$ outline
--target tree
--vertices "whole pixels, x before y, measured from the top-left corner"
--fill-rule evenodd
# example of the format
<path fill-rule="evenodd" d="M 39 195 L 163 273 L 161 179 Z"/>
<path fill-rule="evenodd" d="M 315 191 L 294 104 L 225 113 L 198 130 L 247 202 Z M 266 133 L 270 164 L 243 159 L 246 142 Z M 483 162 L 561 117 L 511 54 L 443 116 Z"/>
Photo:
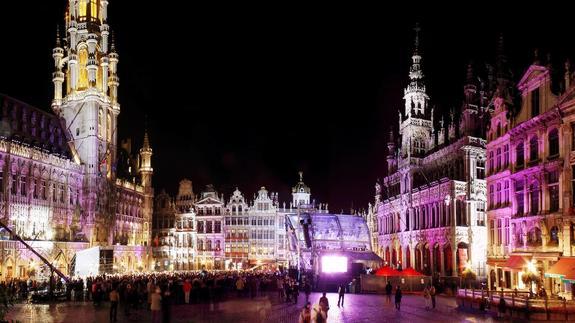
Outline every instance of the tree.
<path fill-rule="evenodd" d="M 470 286 L 472 281 L 475 281 L 477 277 L 476 273 L 472 270 L 471 266 L 466 266 L 461 275 L 461 277 L 466 284 L 466 285 Z"/>
<path fill-rule="evenodd" d="M 526 271 L 528 272 L 524 272 L 521 278 L 524 284 L 529 286 L 530 293 L 531 292 L 533 292 L 533 284 L 538 284 L 542 281 L 541 280 L 540 276 L 535 272 L 531 271 Z"/>

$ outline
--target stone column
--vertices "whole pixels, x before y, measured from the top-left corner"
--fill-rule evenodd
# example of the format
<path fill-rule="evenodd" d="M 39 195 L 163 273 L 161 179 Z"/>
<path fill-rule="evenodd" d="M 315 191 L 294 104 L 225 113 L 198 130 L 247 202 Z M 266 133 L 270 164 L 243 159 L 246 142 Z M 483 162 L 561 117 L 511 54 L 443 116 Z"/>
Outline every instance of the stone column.
<path fill-rule="evenodd" d="M 452 260 L 453 276 L 457 277 L 458 276 L 457 259 L 457 245 L 456 241 L 453 241 L 452 244 Z"/>
<path fill-rule="evenodd" d="M 446 274 L 445 262 L 445 258 L 443 246 L 440 246 L 439 251 L 440 255 L 440 259 L 441 265 L 440 264 L 441 272 L 440 270 L 441 276 L 445 276 Z"/>

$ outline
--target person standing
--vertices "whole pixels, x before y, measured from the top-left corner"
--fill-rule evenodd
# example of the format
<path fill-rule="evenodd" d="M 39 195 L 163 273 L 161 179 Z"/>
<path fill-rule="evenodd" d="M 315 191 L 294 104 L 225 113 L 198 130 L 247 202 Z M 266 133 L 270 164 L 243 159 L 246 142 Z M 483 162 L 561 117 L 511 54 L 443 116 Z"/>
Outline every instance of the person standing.
<path fill-rule="evenodd" d="M 166 287 L 162 297 L 161 307 L 162 313 L 163 318 L 162 323 L 169 323 L 171 320 L 171 316 L 172 294 L 170 290 L 171 289 L 171 285 L 169 283 Z"/>
<path fill-rule="evenodd" d="M 152 313 L 152 323 L 159 323 L 161 319 L 160 314 L 161 308 L 162 310 L 161 301 L 162 300 L 161 293 L 161 289 L 157 286 L 156 289 L 154 293 L 152 293 L 151 298 L 151 306 L 150 306 Z"/>
<path fill-rule="evenodd" d="M 338 296 L 339 294 L 338 301 L 338 308 L 340 305 L 340 300 L 341 302 L 341 306 L 345 305 L 344 304 L 344 302 L 345 288 L 343 284 L 340 284 L 338 288 Z"/>
<path fill-rule="evenodd" d="M 306 302 L 306 304 L 305 306 L 300 313 L 299 319 L 298 323 L 310 323 L 311 321 L 311 306 L 310 302 Z"/>
<path fill-rule="evenodd" d="M 385 286 L 387 298 L 387 303 L 390 304 L 391 302 L 391 297 L 393 289 L 391 284 L 390 281 L 388 281 L 386 287 Z"/>
<path fill-rule="evenodd" d="M 190 279 L 186 279 L 182 287 L 184 293 L 185 303 L 185 304 L 189 304 L 190 293 L 192 286 L 189 280 Z"/>
<path fill-rule="evenodd" d="M 116 322 L 117 320 L 117 311 L 119 299 L 119 294 L 116 287 L 115 289 L 115 286 L 109 294 L 110 306 L 110 322 Z"/>
<path fill-rule="evenodd" d="M 308 282 L 306 282 L 304 286 L 304 289 L 306 297 L 306 303 L 310 302 L 309 301 L 309 297 L 311 293 L 311 284 Z"/>
<path fill-rule="evenodd" d="M 434 286 L 432 284 L 430 291 L 431 300 L 432 304 L 432 308 L 435 309 L 436 307 L 436 290 Z"/>
<path fill-rule="evenodd" d="M 327 321 L 327 315 L 329 308 L 329 302 L 327 297 L 326 296 L 326 292 L 323 292 L 323 294 L 321 298 L 319 300 L 319 305 L 321 309 L 324 314 L 324 316 Z"/>
<path fill-rule="evenodd" d="M 423 290 L 423 295 L 425 302 L 425 309 L 428 310 L 429 310 L 431 306 L 430 291 L 429 287 L 425 287 L 424 292 Z"/>
<path fill-rule="evenodd" d="M 506 304 L 505 297 L 502 295 L 501 294 L 498 306 L 498 318 L 503 318 L 505 317 L 506 309 Z"/>
<path fill-rule="evenodd" d="M 400 310 L 402 295 L 402 294 L 399 284 L 396 288 L 395 297 L 395 306 L 397 310 Z"/>

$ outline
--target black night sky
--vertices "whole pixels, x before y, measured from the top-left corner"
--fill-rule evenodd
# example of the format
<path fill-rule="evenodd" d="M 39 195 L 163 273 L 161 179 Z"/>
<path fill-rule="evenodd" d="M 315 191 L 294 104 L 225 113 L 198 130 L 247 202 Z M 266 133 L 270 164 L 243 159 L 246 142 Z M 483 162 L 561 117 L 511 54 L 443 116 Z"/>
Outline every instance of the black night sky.
<path fill-rule="evenodd" d="M 175 193 L 179 180 L 186 177 L 192 180 L 196 194 L 207 184 L 212 183 L 227 196 L 237 185 L 249 199 L 261 185 L 280 193 L 280 201 L 290 202 L 289 190 L 297 180 L 297 171 L 301 169 L 315 199 L 329 204 L 332 212 L 349 211 L 349 207 L 365 208 L 372 199 L 375 180 L 385 174 L 385 139 L 390 125 L 397 127 L 397 109 L 401 107 L 413 43 L 413 26 L 418 20 L 422 27 L 423 66 L 430 95 L 434 104 L 445 111 L 452 107 L 459 107 L 467 62 L 471 59 L 478 65 L 494 60 L 498 33 L 504 32 L 507 53 L 518 80 L 533 58 L 533 49 L 538 47 L 544 56 L 550 50 L 555 64 L 559 67 L 567 57 L 575 59 L 572 13 L 565 4 L 539 3 L 537 10 L 526 2 L 507 8 L 478 1 L 468 7 L 421 7 L 411 2 L 407 8 L 378 7 L 366 5 L 317 5 L 275 4 L 255 5 L 237 4 L 227 7 L 220 3 L 212 7 L 184 6 L 182 1 L 155 2 L 109 0 L 109 24 L 115 33 L 120 62 L 119 68 L 121 108 L 119 138 L 132 137 L 136 148 L 141 145 L 146 114 L 151 142 L 154 150 L 155 189 Z M 51 75 L 53 67 L 51 52 L 55 42 L 56 24 L 63 25 L 65 0 L 51 1 L 1 1 L 0 8 L 1 62 L 0 91 L 48 111 L 52 97 Z"/>

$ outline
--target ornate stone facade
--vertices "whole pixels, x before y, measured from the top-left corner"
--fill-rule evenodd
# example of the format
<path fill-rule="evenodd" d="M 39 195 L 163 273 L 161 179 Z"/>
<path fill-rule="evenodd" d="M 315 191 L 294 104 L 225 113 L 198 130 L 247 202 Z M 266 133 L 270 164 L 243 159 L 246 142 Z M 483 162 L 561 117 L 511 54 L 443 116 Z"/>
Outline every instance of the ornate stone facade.
<path fill-rule="evenodd" d="M 135 167 L 122 173 L 124 166 L 130 167 L 131 152 L 117 147 L 117 117 L 120 112 L 117 96 L 119 81 L 117 75 L 118 55 L 108 39 L 107 11 L 108 1 L 81 0 L 69 2 L 66 12 L 64 43 L 58 34 L 53 54 L 55 70 L 53 74 L 54 96 L 52 103 L 53 115 L 8 97 L 1 96 L 0 155 L 1 219 L 11 230 L 36 248 L 63 273 L 69 272 L 75 252 L 91 246 L 99 246 L 114 250 L 114 266 L 119 271 L 142 270 L 148 266 L 153 195 L 152 180 L 152 150 L 146 133 Z M 42 265 L 19 243 L 12 241 L 0 241 L 2 253 L 2 278 L 32 276 Z"/>
<path fill-rule="evenodd" d="M 368 210 L 368 225 L 372 231 L 377 231 L 378 235 L 374 250 L 390 265 L 414 268 L 429 275 L 444 276 L 457 276 L 465 266 L 470 266 L 479 275 L 485 275 L 485 259 L 486 237 L 485 218 L 486 186 L 484 177 L 485 149 L 486 142 L 483 138 L 483 117 L 487 110 L 487 93 L 480 84 L 476 84 L 471 66 L 469 67 L 464 93 L 465 98 L 457 121 L 452 111 L 449 127 L 444 127 L 443 120 L 436 124 L 425 86 L 417 35 L 409 76 L 410 82 L 404 93 L 405 106 L 400 115 L 399 134 L 401 138 L 397 141 L 392 130 L 388 141 L 387 174 L 382 183 L 376 184 L 374 205 Z"/>
<path fill-rule="evenodd" d="M 508 74 L 498 80 L 498 89 L 493 98 L 493 110 L 488 138 L 488 186 L 489 190 L 488 219 L 488 239 L 489 287 L 494 288 L 509 288 L 528 289 L 521 276 L 533 270 L 543 281 L 542 285 L 550 293 L 563 293 L 570 298 L 573 291 L 570 283 L 563 284 L 560 274 L 553 276 L 545 275 L 556 262 L 565 257 L 575 256 L 575 214 L 573 210 L 574 200 L 575 130 L 575 88 L 569 63 L 564 64 L 563 77 L 557 77 L 559 69 L 553 68 L 549 61 L 544 65 L 535 54 L 535 60 L 518 83 L 514 84 Z M 500 52 L 500 61 L 506 57 Z"/>
<path fill-rule="evenodd" d="M 292 188 L 292 201 L 288 206 L 279 204 L 278 193 L 270 192 L 263 187 L 258 191 L 251 202 L 247 201 L 241 191 L 236 188 L 227 203 L 222 195 L 218 195 L 210 184 L 198 198 L 193 194 L 191 180 L 181 180 L 178 194 L 174 203 L 168 195 L 160 194 L 157 199 L 154 220 L 154 253 L 156 270 L 223 269 L 244 269 L 264 265 L 274 266 L 287 264 L 289 254 L 287 245 L 286 216 L 297 214 L 297 206 L 310 204 L 311 190 L 303 181 L 303 173 L 300 172 L 299 182 Z M 319 204 L 315 210 L 319 213 L 328 213 L 327 204 Z"/>

